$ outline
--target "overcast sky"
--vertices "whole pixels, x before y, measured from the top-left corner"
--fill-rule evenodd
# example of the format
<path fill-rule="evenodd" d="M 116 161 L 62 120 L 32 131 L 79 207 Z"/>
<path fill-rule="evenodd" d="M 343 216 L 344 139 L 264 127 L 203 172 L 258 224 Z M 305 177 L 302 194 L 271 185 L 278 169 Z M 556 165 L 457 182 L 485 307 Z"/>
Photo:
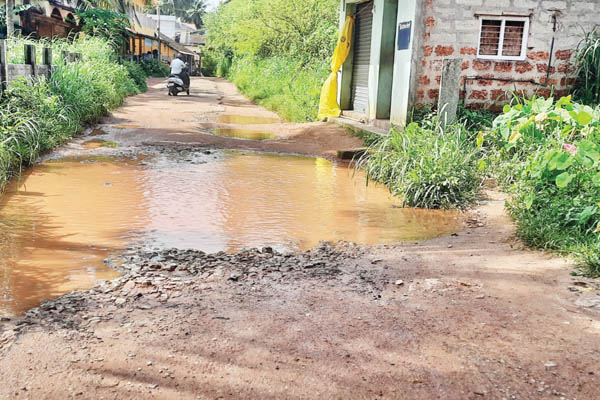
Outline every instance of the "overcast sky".
<path fill-rule="evenodd" d="M 219 4 L 220 0 L 207 0 L 208 10 L 212 10 Z"/>

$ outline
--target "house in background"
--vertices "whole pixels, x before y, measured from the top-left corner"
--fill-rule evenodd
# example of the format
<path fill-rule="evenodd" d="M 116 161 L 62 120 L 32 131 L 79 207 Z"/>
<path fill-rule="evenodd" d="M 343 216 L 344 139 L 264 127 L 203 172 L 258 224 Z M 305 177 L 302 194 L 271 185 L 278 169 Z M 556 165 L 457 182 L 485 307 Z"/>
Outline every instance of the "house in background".
<path fill-rule="evenodd" d="M 161 16 L 160 23 L 160 41 L 158 34 L 158 16 L 151 14 L 146 14 L 133 8 L 130 13 L 131 28 L 130 31 L 131 35 L 127 52 L 130 57 L 135 61 L 139 61 L 150 58 L 159 58 L 159 45 L 160 47 L 160 56 L 163 61 L 168 63 L 174 58 L 177 53 L 181 54 L 184 60 L 190 67 L 190 72 L 194 74 L 199 72 L 201 68 L 201 53 L 182 44 L 177 42 L 174 37 L 167 36 L 169 32 L 174 35 L 178 32 L 170 28 L 168 22 L 165 26 L 163 19 L 170 21 L 177 21 L 178 18 L 170 16 Z M 195 26 L 190 26 L 186 24 L 186 30 L 196 32 Z M 162 30 L 167 26 L 167 34 Z"/>
<path fill-rule="evenodd" d="M 26 11 L 21 12 L 19 16 L 15 17 L 22 28 L 22 34 L 40 38 L 41 37 L 49 38 L 56 37 L 66 37 L 79 30 L 78 21 L 76 14 L 76 1 L 64 0 L 36 1 L 25 0 L 21 1 L 16 0 L 16 5 L 25 5 L 30 4 L 33 6 Z"/>
<path fill-rule="evenodd" d="M 198 30 L 195 24 L 182 22 L 179 17 L 174 16 L 160 15 L 160 27 L 161 33 L 173 40 L 184 45 L 192 45 L 191 36 L 197 32 Z M 148 15 L 152 18 L 156 25 L 158 24 L 158 15 Z"/>
<path fill-rule="evenodd" d="M 594 0 L 341 0 L 341 22 L 350 14 L 356 17 L 352 51 L 342 68 L 338 97 L 344 116 L 387 129 L 391 124 L 404 125 L 409 111 L 418 103 L 437 103 L 443 60 L 447 58 L 458 58 L 462 60 L 462 84 L 461 96 L 468 106 L 498 108 L 508 100 L 507 92 L 515 89 L 529 94 L 550 95 L 552 91 L 558 96 L 566 94 L 574 82 L 570 61 L 583 32 L 594 28 L 600 8 L 600 1 Z"/>

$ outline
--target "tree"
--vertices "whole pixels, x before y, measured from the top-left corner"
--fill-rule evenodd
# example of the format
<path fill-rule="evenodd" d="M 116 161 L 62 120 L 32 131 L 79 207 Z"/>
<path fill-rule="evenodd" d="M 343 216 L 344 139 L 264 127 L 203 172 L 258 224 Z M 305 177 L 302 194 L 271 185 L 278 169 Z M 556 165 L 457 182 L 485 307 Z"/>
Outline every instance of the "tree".
<path fill-rule="evenodd" d="M 203 20 L 206 10 L 207 5 L 205 0 L 167 0 L 161 4 L 161 13 L 167 15 L 173 15 L 181 18 L 185 22 L 194 23 L 199 30 L 203 25 Z"/>
<path fill-rule="evenodd" d="M 199 30 L 203 25 L 203 19 L 206 12 L 206 4 L 204 0 L 195 0 L 190 8 L 187 9 L 186 14 L 184 21 L 187 22 L 194 23 Z"/>
<path fill-rule="evenodd" d="M 117 49 L 122 48 L 125 44 L 129 35 L 127 29 L 130 25 L 128 15 L 115 11 L 98 8 L 87 8 L 89 9 L 77 13 L 79 18 L 84 22 L 81 31 L 91 36 L 98 36 L 103 38 L 110 43 Z"/>
<path fill-rule="evenodd" d="M 95 8 L 99 8 L 116 12 L 122 14 L 126 14 L 130 11 L 133 6 L 133 0 L 77 0 L 77 8 L 85 10 Z"/>
<path fill-rule="evenodd" d="M 13 36 L 14 32 L 14 8 L 15 4 L 14 0 L 6 0 L 6 25 L 7 37 Z"/>

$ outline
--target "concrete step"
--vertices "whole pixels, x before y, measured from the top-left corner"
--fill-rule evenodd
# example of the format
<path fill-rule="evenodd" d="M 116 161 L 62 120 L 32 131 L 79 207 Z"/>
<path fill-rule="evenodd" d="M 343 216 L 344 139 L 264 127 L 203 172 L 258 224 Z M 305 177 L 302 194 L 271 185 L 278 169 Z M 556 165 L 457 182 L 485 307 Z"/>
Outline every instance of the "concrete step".
<path fill-rule="evenodd" d="M 367 124 L 345 117 L 337 117 L 335 118 L 328 118 L 328 122 L 334 123 L 343 127 L 351 130 L 356 133 L 361 134 L 361 133 L 374 134 L 382 136 L 389 136 L 389 128 L 387 129 L 382 128 L 372 125 Z"/>
<path fill-rule="evenodd" d="M 337 151 L 337 155 L 341 160 L 345 160 L 349 161 L 353 160 L 357 160 L 366 152 L 367 148 L 362 148 L 339 150 Z"/>

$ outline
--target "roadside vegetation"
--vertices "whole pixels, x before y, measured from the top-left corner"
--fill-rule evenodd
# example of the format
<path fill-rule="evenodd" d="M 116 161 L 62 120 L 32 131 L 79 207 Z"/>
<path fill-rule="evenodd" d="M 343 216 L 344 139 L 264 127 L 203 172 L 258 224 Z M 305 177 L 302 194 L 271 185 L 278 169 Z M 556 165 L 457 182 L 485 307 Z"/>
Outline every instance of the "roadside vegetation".
<path fill-rule="evenodd" d="M 478 197 L 482 176 L 480 164 L 480 150 L 474 145 L 473 134 L 466 129 L 463 124 L 455 124 L 442 128 L 439 119 L 432 115 L 419 123 L 415 122 L 411 123 L 402 130 L 393 130 L 390 135 L 371 145 L 368 152 L 358 161 L 358 167 L 364 167 L 368 179 L 385 184 L 393 194 L 402 197 L 405 206 L 431 208 L 464 208 L 472 204 Z"/>
<path fill-rule="evenodd" d="M 131 63 L 118 64 L 114 47 L 102 38 L 89 36 L 81 39 L 37 42 L 24 38 L 14 37 L 10 39 L 7 58 L 9 63 L 23 63 L 23 44 L 28 43 L 35 44 L 39 47 L 50 46 L 53 50 L 53 60 L 56 67 L 50 79 L 43 77 L 28 81 L 23 79 L 13 82 L 0 100 L 0 191 L 4 188 L 10 178 L 19 173 L 22 168 L 35 162 L 40 154 L 62 144 L 81 131 L 85 124 L 96 121 L 110 110 L 120 105 L 126 96 L 138 93 L 146 89 L 145 74 L 139 66 Z M 82 54 L 82 59 L 76 62 L 67 62 L 61 58 L 61 50 Z M 41 57 L 41 50 L 36 53 Z"/>
<path fill-rule="evenodd" d="M 374 142 L 356 165 L 365 169 L 368 178 L 387 185 L 392 193 L 403 198 L 405 205 L 413 207 L 442 208 L 466 208 L 478 198 L 483 178 L 495 178 L 501 189 L 512 195 L 506 205 L 517 226 L 517 235 L 531 247 L 572 255 L 580 262 L 584 272 L 591 275 L 600 276 L 600 105 L 600 30 L 586 35 L 579 46 L 575 59 L 578 77 L 573 96 L 559 98 L 523 98 L 515 95 L 499 116 L 484 110 L 459 109 L 459 121 L 442 129 L 433 110 L 421 107 L 413 112 L 412 122 L 403 129 L 394 129 L 390 136 Z"/>
<path fill-rule="evenodd" d="M 275 111 L 287 120 L 299 122 L 316 120 L 321 87 L 328 74 L 330 61 L 337 37 L 339 1 L 335 0 L 258 0 L 254 1 L 232 0 L 221 5 L 216 12 L 205 15 L 205 24 L 207 31 L 207 52 L 203 62 L 205 75 L 225 77 L 235 83 L 244 94 L 257 103 Z"/>

